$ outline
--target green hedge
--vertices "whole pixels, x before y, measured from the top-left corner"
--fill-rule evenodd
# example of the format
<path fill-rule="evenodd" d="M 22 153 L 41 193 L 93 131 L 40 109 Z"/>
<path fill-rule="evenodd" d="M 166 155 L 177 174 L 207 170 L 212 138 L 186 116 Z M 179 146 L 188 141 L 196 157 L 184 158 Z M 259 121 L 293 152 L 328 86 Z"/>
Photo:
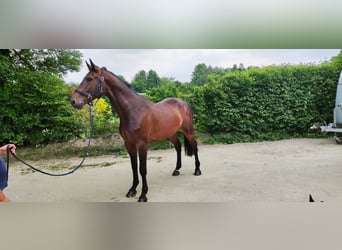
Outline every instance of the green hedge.
<path fill-rule="evenodd" d="M 330 64 L 323 64 L 317 66 L 311 65 L 289 66 L 272 66 L 263 68 L 232 72 L 222 76 L 209 76 L 205 86 L 194 88 L 194 93 L 190 101 L 193 105 L 198 129 L 212 133 L 241 133 L 255 136 L 261 133 L 267 133 L 271 131 L 292 134 L 302 133 L 306 132 L 311 124 L 322 119 L 329 121 L 333 120 L 332 113 L 334 106 L 339 70 Z"/>
<path fill-rule="evenodd" d="M 247 135 L 256 138 L 265 134 L 276 133 L 283 135 L 296 135 L 306 133 L 312 123 L 324 120 L 329 122 L 333 121 L 333 111 L 335 100 L 337 82 L 342 66 L 336 59 L 340 59 L 341 54 L 334 59 L 317 65 L 300 65 L 294 66 L 290 65 L 272 66 L 260 68 L 253 68 L 242 71 L 235 71 L 221 75 L 210 74 L 204 86 L 192 86 L 186 83 L 181 86 L 167 85 L 148 91 L 147 95 L 154 101 L 158 101 L 166 97 L 175 96 L 186 100 L 193 106 L 196 129 L 200 131 L 215 134 Z"/>

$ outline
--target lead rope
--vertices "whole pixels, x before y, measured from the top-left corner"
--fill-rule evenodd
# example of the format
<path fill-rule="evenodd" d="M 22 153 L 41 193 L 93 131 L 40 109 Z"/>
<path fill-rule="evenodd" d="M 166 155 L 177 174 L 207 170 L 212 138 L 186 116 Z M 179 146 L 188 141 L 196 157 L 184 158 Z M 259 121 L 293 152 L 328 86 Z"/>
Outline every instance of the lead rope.
<path fill-rule="evenodd" d="M 92 136 L 93 130 L 94 121 L 93 104 L 94 103 L 90 102 L 89 105 L 90 124 L 89 131 L 89 137 L 87 146 L 87 150 L 80 163 L 73 169 L 67 172 L 58 174 L 45 172 L 45 171 L 38 169 L 21 159 L 15 154 L 10 151 L 10 148 L 8 144 L 7 149 L 7 179 L 8 181 L 9 165 L 9 154 L 11 153 L 14 158 L 20 162 L 27 166 L 33 170 L 46 175 L 53 176 L 64 176 L 72 174 L 82 166 L 86 158 L 89 154 L 90 144 Z"/>

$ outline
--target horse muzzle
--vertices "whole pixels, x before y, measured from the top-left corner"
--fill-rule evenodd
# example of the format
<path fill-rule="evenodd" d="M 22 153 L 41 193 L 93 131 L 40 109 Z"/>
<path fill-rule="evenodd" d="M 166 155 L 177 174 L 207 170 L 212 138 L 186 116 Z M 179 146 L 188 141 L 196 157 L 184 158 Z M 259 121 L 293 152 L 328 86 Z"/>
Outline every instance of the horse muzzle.
<path fill-rule="evenodd" d="M 76 100 L 75 98 L 71 97 L 70 100 L 71 105 L 75 108 L 78 109 L 82 109 L 85 104 L 86 104 L 85 102 L 80 100 Z"/>

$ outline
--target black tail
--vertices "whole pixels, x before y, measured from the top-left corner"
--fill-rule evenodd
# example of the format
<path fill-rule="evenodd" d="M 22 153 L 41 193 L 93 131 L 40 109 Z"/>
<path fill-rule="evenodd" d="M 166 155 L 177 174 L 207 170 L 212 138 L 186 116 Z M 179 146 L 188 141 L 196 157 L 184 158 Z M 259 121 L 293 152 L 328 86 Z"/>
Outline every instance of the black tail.
<path fill-rule="evenodd" d="M 188 156 L 192 156 L 194 154 L 194 150 L 189 141 L 184 134 L 184 140 L 185 154 Z"/>

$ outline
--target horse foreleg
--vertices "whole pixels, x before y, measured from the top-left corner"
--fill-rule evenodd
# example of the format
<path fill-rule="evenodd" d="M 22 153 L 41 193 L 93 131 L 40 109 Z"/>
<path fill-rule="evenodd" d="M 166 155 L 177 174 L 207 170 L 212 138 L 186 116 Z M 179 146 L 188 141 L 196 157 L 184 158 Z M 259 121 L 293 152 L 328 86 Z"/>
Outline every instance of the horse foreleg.
<path fill-rule="evenodd" d="M 139 168 L 140 174 L 142 178 L 142 191 L 138 201 L 141 202 L 147 202 L 147 198 L 146 195 L 148 191 L 147 178 L 146 180 L 147 170 L 147 145 L 145 144 L 146 145 L 142 145 L 139 149 L 139 159 L 140 163 Z"/>
<path fill-rule="evenodd" d="M 194 149 L 195 161 L 195 170 L 194 175 L 198 176 L 201 175 L 200 164 L 199 158 L 198 155 L 198 151 L 197 144 L 196 140 L 194 140 L 194 144 L 193 145 Z"/>
<path fill-rule="evenodd" d="M 138 186 L 139 182 L 139 180 L 137 166 L 137 154 L 136 150 L 130 150 L 127 152 L 129 152 L 131 163 L 133 178 L 133 182 L 132 187 L 131 187 L 126 195 L 126 197 L 131 198 L 131 197 L 135 197 L 136 193 L 137 193 L 136 188 Z"/>
<path fill-rule="evenodd" d="M 177 134 L 172 137 L 169 138 L 170 141 L 174 144 L 177 154 L 177 160 L 176 167 L 172 174 L 174 176 L 178 176 L 180 174 L 179 169 L 180 169 L 182 165 L 181 160 L 181 143 L 178 138 L 177 135 Z"/>

